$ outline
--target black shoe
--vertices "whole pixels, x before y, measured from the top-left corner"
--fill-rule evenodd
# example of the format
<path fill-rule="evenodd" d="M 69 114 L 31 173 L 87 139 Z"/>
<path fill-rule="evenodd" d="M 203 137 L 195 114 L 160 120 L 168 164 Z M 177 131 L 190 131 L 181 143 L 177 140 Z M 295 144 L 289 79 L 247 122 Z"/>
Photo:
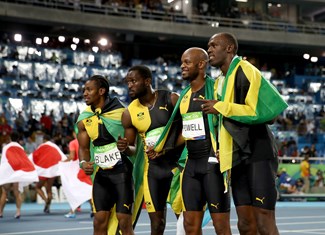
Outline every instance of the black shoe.
<path fill-rule="evenodd" d="M 46 203 L 43 211 L 45 213 L 50 213 L 49 206 L 50 208 L 50 205 Z"/>
<path fill-rule="evenodd" d="M 14 218 L 16 219 L 20 219 L 20 216 L 22 215 L 15 215 Z"/>
<path fill-rule="evenodd" d="M 0 215 L 0 218 L 3 218 L 3 215 Z"/>

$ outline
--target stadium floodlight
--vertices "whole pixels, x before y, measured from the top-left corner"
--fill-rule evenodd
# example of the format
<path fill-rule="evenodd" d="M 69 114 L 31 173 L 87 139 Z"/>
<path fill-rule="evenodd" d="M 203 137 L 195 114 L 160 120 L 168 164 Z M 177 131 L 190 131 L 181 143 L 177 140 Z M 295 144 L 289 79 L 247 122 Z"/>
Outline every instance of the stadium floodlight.
<path fill-rule="evenodd" d="M 60 42 L 64 42 L 65 41 L 65 37 L 63 36 L 59 36 L 58 39 Z"/>
<path fill-rule="evenodd" d="M 168 0 L 168 3 L 171 3 L 175 0 Z"/>
<path fill-rule="evenodd" d="M 75 51 L 77 47 L 77 45 L 75 44 L 71 44 L 71 46 L 70 46 L 73 51 Z"/>
<path fill-rule="evenodd" d="M 86 44 L 90 44 L 90 39 L 85 39 L 84 42 Z"/>
<path fill-rule="evenodd" d="M 72 40 L 74 44 L 78 44 L 80 40 L 79 38 L 75 37 L 74 36 Z"/>
<path fill-rule="evenodd" d="M 41 45 L 42 43 L 42 39 L 40 38 L 36 38 L 35 42 L 36 42 L 37 45 Z"/>
<path fill-rule="evenodd" d="M 105 38 L 101 38 L 98 42 L 99 45 L 103 46 L 107 46 L 108 44 L 108 40 Z"/>
<path fill-rule="evenodd" d="M 49 41 L 49 37 L 45 36 L 43 39 L 43 43 L 47 43 Z"/>
<path fill-rule="evenodd" d="M 313 57 L 310 58 L 311 62 L 317 63 L 316 62 L 318 61 L 318 57 L 313 56 Z"/>
<path fill-rule="evenodd" d="M 20 34 L 15 34 L 14 36 L 14 40 L 17 42 L 21 42 L 22 40 L 22 35 Z"/>
<path fill-rule="evenodd" d="M 99 49 L 97 46 L 93 46 L 92 49 L 93 52 L 97 53 Z"/>
<path fill-rule="evenodd" d="M 304 60 L 305 58 L 307 61 L 310 57 L 310 55 L 306 53 L 303 55 Z"/>
<path fill-rule="evenodd" d="M 248 2 L 248 0 L 236 0 L 236 2 Z"/>

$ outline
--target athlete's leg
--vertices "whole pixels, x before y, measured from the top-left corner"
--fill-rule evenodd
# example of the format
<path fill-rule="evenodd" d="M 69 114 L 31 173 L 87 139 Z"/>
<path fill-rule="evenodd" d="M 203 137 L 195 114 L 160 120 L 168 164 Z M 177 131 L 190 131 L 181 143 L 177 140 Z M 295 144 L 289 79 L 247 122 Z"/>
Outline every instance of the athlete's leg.
<path fill-rule="evenodd" d="M 149 215 L 151 226 L 151 235 L 163 235 L 164 233 L 166 221 L 166 210 L 163 211 L 151 212 L 148 213 Z"/>
<path fill-rule="evenodd" d="M 202 233 L 202 221 L 204 213 L 203 211 L 185 211 L 183 212 L 184 220 L 184 227 L 186 234 L 187 235 L 201 235 Z"/>
<path fill-rule="evenodd" d="M 166 203 L 173 175 L 171 171 L 170 166 L 161 161 L 161 164 L 149 163 L 149 167 L 147 175 L 147 190 L 145 193 L 145 201 L 150 203 L 151 206 L 147 206 L 147 210 L 149 215 L 151 226 L 151 235 L 163 235 L 165 230 L 166 222 Z"/>
<path fill-rule="evenodd" d="M 134 233 L 132 223 L 132 216 L 131 214 L 117 213 L 117 218 L 119 222 L 119 227 L 123 235 L 134 235 Z"/>
<path fill-rule="evenodd" d="M 204 176 L 203 183 L 204 181 L 204 191 L 206 195 L 208 206 L 211 216 L 215 230 L 216 234 L 221 235 L 231 235 L 230 222 L 230 197 L 229 192 L 225 192 L 225 189 L 223 176 L 220 171 L 220 167 L 219 164 L 215 164 L 207 163 L 207 172 Z M 215 187 L 211 187 L 212 184 Z"/>
<path fill-rule="evenodd" d="M 237 214 L 238 218 L 237 226 L 240 233 L 240 234 L 245 235 L 256 235 L 257 233 L 257 227 L 256 220 L 254 214 L 253 207 L 249 205 L 245 206 L 237 206 L 236 209 Z"/>
<path fill-rule="evenodd" d="M 21 195 L 19 191 L 19 183 L 14 183 L 13 186 L 13 192 L 15 197 L 16 207 L 16 211 L 15 218 L 19 218 L 21 214 L 21 210 L 22 200 Z"/>
<path fill-rule="evenodd" d="M 94 229 L 94 235 L 107 235 L 108 229 L 108 224 L 110 213 L 109 211 L 97 211 L 94 215 L 93 225 Z"/>
<path fill-rule="evenodd" d="M 6 185 L 3 185 L 1 188 L 0 206 L 0 216 L 2 219 L 3 215 L 3 211 L 7 200 L 7 194 Z"/>
<path fill-rule="evenodd" d="M 278 229 L 276 225 L 275 215 L 275 211 L 256 207 L 253 207 L 257 222 L 257 226 L 259 234 L 262 235 L 278 235 L 279 233 Z"/>

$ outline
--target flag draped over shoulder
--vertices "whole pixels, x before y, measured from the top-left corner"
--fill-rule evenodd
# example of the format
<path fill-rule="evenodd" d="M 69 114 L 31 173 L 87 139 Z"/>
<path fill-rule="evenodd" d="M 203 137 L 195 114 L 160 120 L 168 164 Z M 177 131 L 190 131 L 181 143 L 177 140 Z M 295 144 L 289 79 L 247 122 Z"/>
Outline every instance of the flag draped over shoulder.
<path fill-rule="evenodd" d="M 260 71 L 248 62 L 237 56 L 230 65 L 222 86 L 222 93 L 214 107 L 220 114 L 219 117 L 220 122 L 219 123 L 219 154 L 221 171 L 224 172 L 232 168 L 238 161 L 233 158 L 233 139 L 237 138 L 236 142 L 240 145 L 241 139 L 237 136 L 231 135 L 227 129 L 227 127 L 231 127 L 235 131 L 244 135 L 244 130 L 240 132 L 239 128 L 226 121 L 229 119 L 245 124 L 261 124 L 266 123 L 272 120 L 288 107 L 287 103 L 283 100 L 281 96 L 274 86 L 261 75 Z M 241 68 L 249 83 L 248 91 L 243 104 L 234 103 L 235 97 L 236 78 L 236 74 L 239 67 Z M 219 86 L 220 79 L 217 79 L 216 86 Z"/>
<path fill-rule="evenodd" d="M 44 177 L 50 178 L 55 177 L 60 175 L 59 170 L 59 162 L 67 159 L 66 155 L 65 155 L 57 145 L 49 141 L 47 141 L 39 146 L 29 157 L 32 161 L 34 164 L 36 169 L 39 176 Z"/>
<path fill-rule="evenodd" d="M 15 142 L 11 142 L 3 147 L 0 168 L 0 185 L 8 183 L 13 183 L 18 182 L 21 184 L 27 185 L 34 182 L 38 182 L 38 175 L 34 165 L 28 158 L 22 146 Z"/>
<path fill-rule="evenodd" d="M 61 179 L 63 191 L 72 210 L 75 210 L 78 206 L 91 199 L 92 189 L 92 181 L 90 176 L 86 175 L 84 171 L 79 167 L 79 159 L 74 161 L 62 162 L 59 163 L 59 168 Z"/>
<path fill-rule="evenodd" d="M 122 114 L 125 108 L 119 108 L 108 111 L 102 110 L 97 110 L 96 109 L 94 113 L 89 105 L 86 110 L 81 113 L 78 118 L 77 123 L 85 119 L 89 119 L 92 121 L 97 122 L 102 121 L 106 128 L 113 137 L 117 141 L 119 136 L 124 136 L 124 129 L 121 123 Z M 135 193 L 135 199 L 133 207 L 132 216 L 133 227 L 135 227 L 138 218 L 140 214 L 142 208 L 143 198 L 143 168 L 144 164 L 143 145 L 141 140 L 142 139 L 138 138 L 137 150 L 136 155 L 128 158 L 133 164 L 133 177 Z M 108 235 L 115 235 L 119 234 L 118 223 L 115 210 L 112 210 L 108 226 Z M 91 157 L 91 161 L 94 161 L 92 142 L 90 148 Z M 95 169 L 92 178 L 92 180 L 98 167 L 94 164 Z M 98 125 L 91 125 L 95 128 L 98 128 Z"/>
<path fill-rule="evenodd" d="M 155 145 L 154 149 L 157 153 L 162 151 L 172 124 L 174 120 L 176 115 L 179 111 L 179 107 L 181 102 L 183 98 L 189 91 L 191 87 L 189 84 L 181 93 L 179 98 L 175 106 L 172 114 L 161 135 Z M 176 169 L 172 182 L 170 191 L 168 201 L 171 205 L 175 213 L 179 213 L 181 206 L 179 203 L 182 203 L 180 199 L 180 181 L 181 173 L 180 169 Z M 215 115 L 211 114 L 208 114 L 208 121 L 212 146 L 215 152 L 217 151 L 216 136 L 216 128 L 215 124 L 216 122 Z M 206 99 L 214 99 L 214 85 L 215 81 L 208 76 L 206 76 L 205 87 L 205 91 Z M 187 151 L 186 146 L 178 162 L 181 167 L 185 166 L 187 155 Z M 225 184 L 226 190 L 228 185 Z M 226 173 L 225 176 L 226 180 Z"/>

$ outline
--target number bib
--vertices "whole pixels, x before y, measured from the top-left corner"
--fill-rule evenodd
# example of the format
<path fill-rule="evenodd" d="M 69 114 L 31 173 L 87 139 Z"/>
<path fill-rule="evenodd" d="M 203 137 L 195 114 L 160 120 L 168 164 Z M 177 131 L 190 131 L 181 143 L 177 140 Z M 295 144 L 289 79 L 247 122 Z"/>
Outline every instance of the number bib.
<path fill-rule="evenodd" d="M 183 127 L 182 134 L 185 140 L 194 140 L 205 139 L 205 128 L 204 123 L 203 116 L 202 112 L 192 112 L 188 113 L 182 114 L 182 119 Z"/>
<path fill-rule="evenodd" d="M 146 132 L 146 137 L 145 139 L 146 145 L 151 147 L 155 145 L 157 141 L 164 129 L 164 127 L 160 127 L 155 129 L 154 129 L 150 131 L 147 134 Z"/>
<path fill-rule="evenodd" d="M 94 149 L 94 158 L 95 164 L 102 168 L 103 169 L 107 169 L 112 168 L 122 159 L 119 150 L 118 150 L 116 142 L 110 144 L 102 146 L 95 146 Z"/>

